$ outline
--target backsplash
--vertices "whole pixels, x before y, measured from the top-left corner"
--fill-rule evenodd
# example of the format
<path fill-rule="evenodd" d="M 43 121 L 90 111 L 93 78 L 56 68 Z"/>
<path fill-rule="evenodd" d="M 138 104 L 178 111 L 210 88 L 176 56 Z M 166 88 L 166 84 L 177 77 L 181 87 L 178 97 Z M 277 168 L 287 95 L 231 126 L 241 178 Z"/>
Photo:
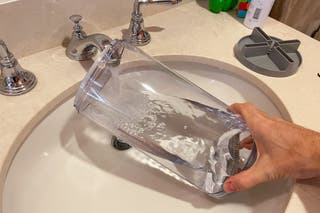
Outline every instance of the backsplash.
<path fill-rule="evenodd" d="M 0 0 L 0 38 L 6 42 L 10 49 L 18 58 L 53 47 L 60 45 L 71 35 L 73 25 L 68 17 L 73 14 L 79 14 L 84 17 L 82 24 L 85 31 L 89 34 L 97 32 L 128 23 L 129 23 L 134 0 L 45 0 L 19 0 L 15 1 L 5 0 Z M 144 16 L 150 15 L 172 8 L 172 6 L 158 5 L 149 5 L 142 8 Z M 183 2 L 189 2 L 192 0 L 184 0 Z"/>

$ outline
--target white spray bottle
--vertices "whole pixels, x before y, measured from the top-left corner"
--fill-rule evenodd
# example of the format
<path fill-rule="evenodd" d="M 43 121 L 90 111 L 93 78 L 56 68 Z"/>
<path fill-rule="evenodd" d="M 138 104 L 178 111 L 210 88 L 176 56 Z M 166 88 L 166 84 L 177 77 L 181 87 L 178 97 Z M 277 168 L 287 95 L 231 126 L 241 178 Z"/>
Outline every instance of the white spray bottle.
<path fill-rule="evenodd" d="M 244 25 L 249 28 L 252 29 L 255 27 L 262 27 L 271 10 L 275 0 L 252 0 L 246 16 L 244 21 Z"/>

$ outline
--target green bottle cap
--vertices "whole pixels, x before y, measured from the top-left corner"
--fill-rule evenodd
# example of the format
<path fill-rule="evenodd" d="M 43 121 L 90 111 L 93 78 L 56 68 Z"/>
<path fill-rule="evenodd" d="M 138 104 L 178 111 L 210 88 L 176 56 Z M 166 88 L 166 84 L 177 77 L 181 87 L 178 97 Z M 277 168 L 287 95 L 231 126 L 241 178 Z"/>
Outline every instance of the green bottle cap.
<path fill-rule="evenodd" d="M 210 11 L 214 12 L 215 13 L 219 13 L 222 9 L 222 4 L 223 0 L 209 0 L 209 7 Z"/>
<path fill-rule="evenodd" d="M 238 1 L 239 0 L 209 0 L 209 7 L 210 11 L 215 12 L 213 13 L 218 13 L 222 11 L 228 11 L 232 9 L 237 5 Z"/>

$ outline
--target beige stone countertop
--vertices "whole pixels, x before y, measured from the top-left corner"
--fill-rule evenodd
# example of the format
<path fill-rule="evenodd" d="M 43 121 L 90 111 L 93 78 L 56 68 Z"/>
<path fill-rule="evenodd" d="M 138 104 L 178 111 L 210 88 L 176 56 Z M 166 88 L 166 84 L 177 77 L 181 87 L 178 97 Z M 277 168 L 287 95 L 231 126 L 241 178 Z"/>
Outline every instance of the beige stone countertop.
<path fill-rule="evenodd" d="M 284 78 L 273 78 L 254 73 L 239 63 L 233 54 L 233 47 L 239 39 L 251 33 L 232 13 L 213 14 L 199 4 L 200 1 L 194 1 L 155 15 L 145 19 L 145 26 L 150 27 L 152 39 L 151 43 L 141 49 L 152 55 L 192 55 L 215 59 L 237 66 L 264 82 L 278 97 L 284 104 L 291 117 L 291 121 L 320 132 L 319 118 L 320 100 L 320 78 L 316 76 L 320 69 L 320 42 L 313 39 L 269 17 L 263 29 L 269 34 L 284 39 L 298 39 L 302 42 L 299 50 L 303 57 L 303 63 L 295 75 Z M 1 183 L 0 188 L 2 192 L 6 174 L 14 155 L 25 139 L 39 122 L 58 105 L 73 95 L 91 63 L 87 62 L 81 63 L 69 60 L 65 55 L 65 48 L 60 46 L 19 59 L 20 64 L 25 68 L 34 72 L 38 79 L 38 84 L 30 93 L 20 96 L 14 97 L 0 96 L 0 147 Z M 320 200 L 320 179 L 296 182 L 294 191 L 286 212 L 318 212 Z M 122 38 L 121 30 L 125 30 L 129 26 L 125 25 L 103 32 L 113 38 Z"/>

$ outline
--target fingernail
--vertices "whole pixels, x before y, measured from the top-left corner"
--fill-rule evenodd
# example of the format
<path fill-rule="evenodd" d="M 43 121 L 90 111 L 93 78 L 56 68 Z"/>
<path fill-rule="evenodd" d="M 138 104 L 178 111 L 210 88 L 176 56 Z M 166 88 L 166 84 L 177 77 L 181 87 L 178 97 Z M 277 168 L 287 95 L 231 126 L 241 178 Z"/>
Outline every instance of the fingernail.
<path fill-rule="evenodd" d="M 231 182 L 226 182 L 225 185 L 225 190 L 228 192 L 233 192 L 237 191 L 237 189 L 233 183 Z"/>
<path fill-rule="evenodd" d="M 227 111 L 227 112 L 231 113 L 235 113 L 231 107 L 230 106 L 226 109 Z"/>

